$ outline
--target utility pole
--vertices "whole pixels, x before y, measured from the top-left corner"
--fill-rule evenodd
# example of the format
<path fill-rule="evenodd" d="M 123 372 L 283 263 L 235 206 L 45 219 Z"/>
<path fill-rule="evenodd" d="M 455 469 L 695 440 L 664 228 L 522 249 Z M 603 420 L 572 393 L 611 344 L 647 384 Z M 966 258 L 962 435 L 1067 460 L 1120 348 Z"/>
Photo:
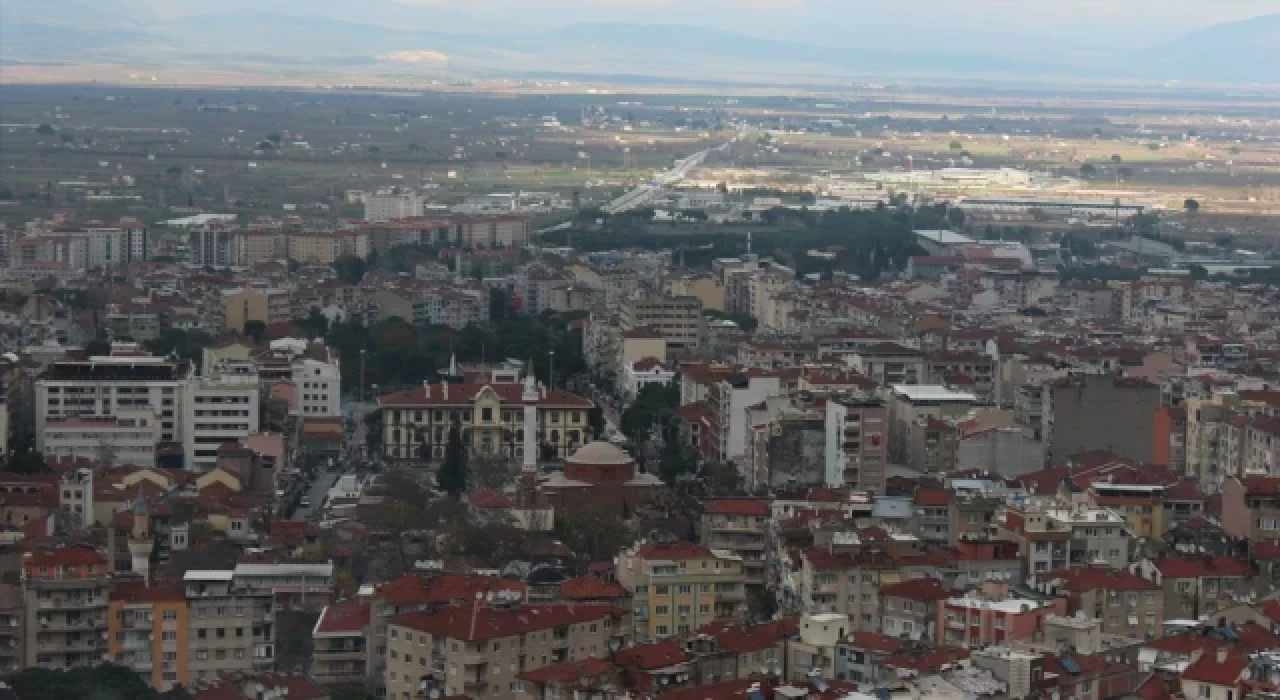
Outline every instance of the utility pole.
<path fill-rule="evenodd" d="M 549 350 L 549 382 L 548 389 L 554 389 L 554 350 Z"/>

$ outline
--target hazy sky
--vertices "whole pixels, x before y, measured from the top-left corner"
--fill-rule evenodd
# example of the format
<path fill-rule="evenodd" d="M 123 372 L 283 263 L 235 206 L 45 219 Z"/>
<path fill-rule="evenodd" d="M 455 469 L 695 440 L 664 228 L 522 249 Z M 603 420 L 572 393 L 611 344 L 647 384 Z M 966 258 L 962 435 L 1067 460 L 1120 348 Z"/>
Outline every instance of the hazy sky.
<path fill-rule="evenodd" d="M 176 17 L 200 14 L 250 12 L 316 16 L 402 27 L 457 32 L 513 33 L 580 22 L 617 21 L 657 24 L 691 24 L 778 38 L 803 39 L 830 45 L 999 51 L 1004 48 L 1029 52 L 1138 48 L 1216 23 L 1237 20 L 1280 11 L 1280 0 L 359 0 L 73 0 L 91 7 L 94 14 L 118 12 L 122 15 Z M 10 14 L 47 13 L 60 3 L 46 0 L 0 0 Z"/>

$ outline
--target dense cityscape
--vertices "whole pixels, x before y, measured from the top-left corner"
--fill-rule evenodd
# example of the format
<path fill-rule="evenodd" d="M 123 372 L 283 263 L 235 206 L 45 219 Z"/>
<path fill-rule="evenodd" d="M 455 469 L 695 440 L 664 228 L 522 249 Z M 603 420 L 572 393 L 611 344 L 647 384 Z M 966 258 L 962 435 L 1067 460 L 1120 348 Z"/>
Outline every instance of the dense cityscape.
<path fill-rule="evenodd" d="M 673 77 L 657 61 L 654 76 L 495 73 L 390 44 L 378 62 L 203 58 L 175 45 L 170 65 L 124 49 L 52 61 L 31 37 L 43 15 L 28 7 L 0 83 L 0 700 L 428 700 L 1274 700 L 1280 691 L 1280 81 L 1183 85 L 1126 76 L 1123 90 L 1007 77 L 961 84 L 925 71 L 885 84 L 808 73 Z"/>

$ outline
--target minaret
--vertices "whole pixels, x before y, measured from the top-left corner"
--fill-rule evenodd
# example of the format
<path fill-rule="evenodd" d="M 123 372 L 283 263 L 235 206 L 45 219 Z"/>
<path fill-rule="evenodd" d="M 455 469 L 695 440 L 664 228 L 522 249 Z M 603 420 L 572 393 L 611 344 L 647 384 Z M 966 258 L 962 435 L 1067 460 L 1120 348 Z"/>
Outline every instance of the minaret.
<path fill-rule="evenodd" d="M 534 508 L 536 500 L 537 470 L 537 452 L 538 448 L 537 431 L 537 406 L 540 396 L 536 382 L 531 373 L 525 377 L 522 399 L 524 413 L 523 422 L 523 454 L 518 489 L 519 506 L 526 508 Z M 532 370 L 532 362 L 527 366 Z"/>
<path fill-rule="evenodd" d="M 140 489 L 133 507 L 133 528 L 128 544 L 132 562 L 132 569 L 134 573 L 140 574 L 146 584 L 150 584 L 149 571 L 150 559 L 154 545 L 150 530 L 147 504 Z"/>

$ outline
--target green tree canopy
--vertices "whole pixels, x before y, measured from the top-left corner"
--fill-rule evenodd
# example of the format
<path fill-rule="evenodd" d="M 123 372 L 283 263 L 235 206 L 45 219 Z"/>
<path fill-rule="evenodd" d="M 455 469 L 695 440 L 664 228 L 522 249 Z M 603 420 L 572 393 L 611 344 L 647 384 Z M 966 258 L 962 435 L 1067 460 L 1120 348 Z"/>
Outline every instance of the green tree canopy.
<path fill-rule="evenodd" d="M 444 461 L 440 468 L 437 476 L 439 488 L 456 499 L 466 492 L 467 484 L 467 451 L 463 441 L 460 425 L 456 421 L 450 426 L 447 438 Z"/>

